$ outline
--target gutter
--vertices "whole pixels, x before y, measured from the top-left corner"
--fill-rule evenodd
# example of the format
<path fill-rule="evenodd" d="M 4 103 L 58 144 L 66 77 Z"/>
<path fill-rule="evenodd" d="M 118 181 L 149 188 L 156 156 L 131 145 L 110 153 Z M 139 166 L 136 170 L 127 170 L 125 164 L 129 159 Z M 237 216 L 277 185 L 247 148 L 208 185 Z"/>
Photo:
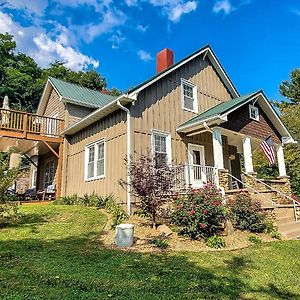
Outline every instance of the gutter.
<path fill-rule="evenodd" d="M 131 180 L 130 176 L 130 172 L 131 154 L 131 117 L 130 110 L 122 105 L 119 100 L 116 103 L 119 108 L 126 112 L 127 116 L 127 156 L 126 154 L 127 160 L 127 212 L 129 216 L 131 213 L 131 204 L 130 185 Z"/>

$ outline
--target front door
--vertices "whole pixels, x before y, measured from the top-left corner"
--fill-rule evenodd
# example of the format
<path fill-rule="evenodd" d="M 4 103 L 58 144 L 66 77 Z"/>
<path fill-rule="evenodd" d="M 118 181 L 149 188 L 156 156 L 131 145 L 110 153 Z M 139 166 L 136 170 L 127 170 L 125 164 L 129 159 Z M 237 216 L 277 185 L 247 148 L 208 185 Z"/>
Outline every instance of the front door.
<path fill-rule="evenodd" d="M 188 144 L 189 162 L 190 179 L 193 187 L 201 187 L 206 181 L 206 176 L 204 170 L 205 163 L 204 146 L 195 144 Z"/>

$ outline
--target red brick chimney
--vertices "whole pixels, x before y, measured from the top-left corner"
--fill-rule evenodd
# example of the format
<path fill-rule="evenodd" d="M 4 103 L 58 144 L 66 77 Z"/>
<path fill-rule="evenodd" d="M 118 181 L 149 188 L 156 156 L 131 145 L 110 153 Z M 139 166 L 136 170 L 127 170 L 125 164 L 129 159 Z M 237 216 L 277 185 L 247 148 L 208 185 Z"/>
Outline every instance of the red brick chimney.
<path fill-rule="evenodd" d="M 172 50 L 166 48 L 157 53 L 156 68 L 156 72 L 158 73 L 166 69 L 172 65 L 173 65 L 174 61 L 174 55 Z"/>

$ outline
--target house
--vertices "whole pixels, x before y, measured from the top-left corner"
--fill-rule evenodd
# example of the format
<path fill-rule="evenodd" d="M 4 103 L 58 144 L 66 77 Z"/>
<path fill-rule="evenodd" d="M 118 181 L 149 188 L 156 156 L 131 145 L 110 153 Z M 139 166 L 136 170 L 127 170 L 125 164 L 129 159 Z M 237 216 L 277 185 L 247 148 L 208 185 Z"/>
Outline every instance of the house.
<path fill-rule="evenodd" d="M 173 62 L 173 52 L 167 48 L 157 54 L 157 74 L 118 97 L 114 97 L 73 84 L 49 77 L 35 115 L 1 110 L 2 116 L 6 114 L 11 118 L 17 118 L 16 122 L 2 122 L 0 131 L 2 151 L 12 147 L 28 156 L 34 165 L 32 177 L 37 178 L 31 182 L 38 189 L 44 189 L 51 185 L 55 184 L 58 195 L 87 194 L 94 192 L 101 195 L 112 193 L 131 211 L 132 205 L 129 190 L 125 190 L 118 184 L 118 180 L 123 179 L 129 180 L 124 159 L 135 153 L 140 154 L 149 151 L 159 156 L 161 160 L 174 165 L 185 165 L 181 172 L 185 183 L 197 188 L 210 179 L 225 192 L 244 185 L 256 190 L 261 183 L 256 180 L 252 160 L 252 153 L 264 139 L 271 136 L 275 146 L 280 175 L 280 179 L 271 183 L 289 194 L 289 180 L 286 174 L 283 149 L 283 144 L 295 142 L 262 90 L 241 96 L 210 47 L 206 46 L 176 63 Z M 244 173 L 241 166 L 241 155 L 243 157 Z"/>

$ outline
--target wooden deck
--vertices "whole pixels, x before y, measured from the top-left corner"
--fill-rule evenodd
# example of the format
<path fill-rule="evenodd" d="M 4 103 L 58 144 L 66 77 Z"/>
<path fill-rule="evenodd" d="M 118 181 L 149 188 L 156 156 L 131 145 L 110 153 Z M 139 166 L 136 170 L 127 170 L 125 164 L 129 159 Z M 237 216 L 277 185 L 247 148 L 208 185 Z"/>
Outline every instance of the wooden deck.
<path fill-rule="evenodd" d="M 63 140 L 61 133 L 64 128 L 64 120 L 48 117 L 38 115 L 20 111 L 8 110 L 4 109 L 0 109 L 0 136 L 13 138 L 33 140 L 37 141 L 56 142 L 61 143 Z"/>

